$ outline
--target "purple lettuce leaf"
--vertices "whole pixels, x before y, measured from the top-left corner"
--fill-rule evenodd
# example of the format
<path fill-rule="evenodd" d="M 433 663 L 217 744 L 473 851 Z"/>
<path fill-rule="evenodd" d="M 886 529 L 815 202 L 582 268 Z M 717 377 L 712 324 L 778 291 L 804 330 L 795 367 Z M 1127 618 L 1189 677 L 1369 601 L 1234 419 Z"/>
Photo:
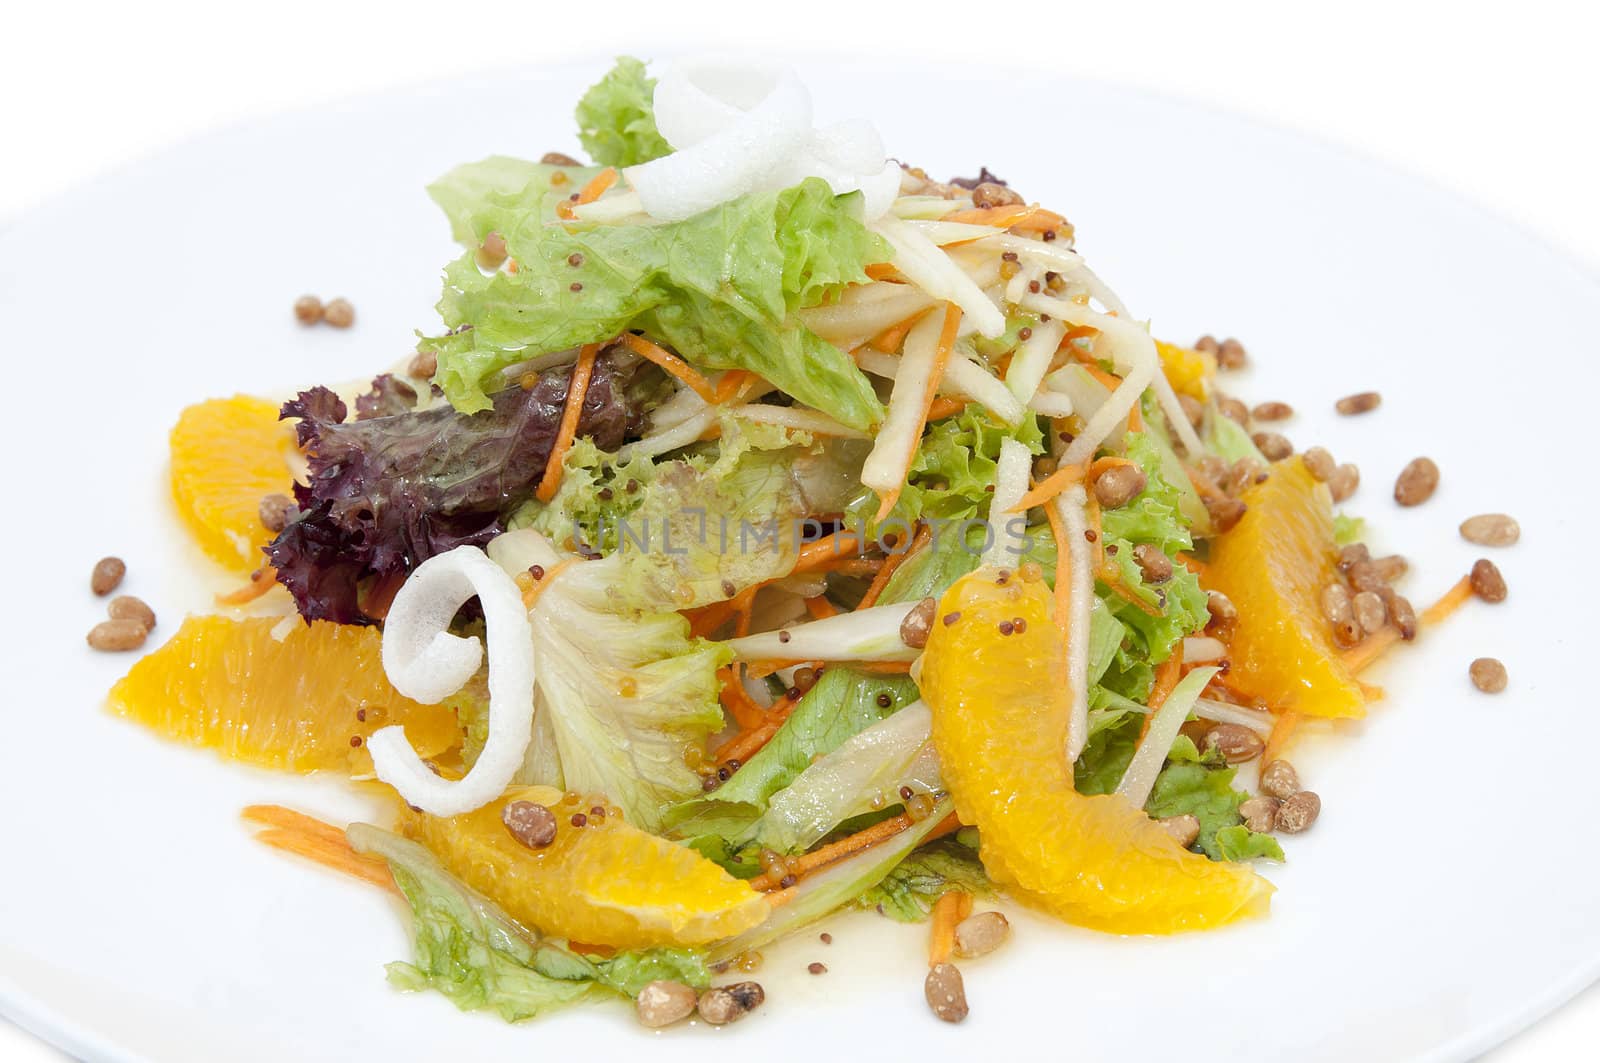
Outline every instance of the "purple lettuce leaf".
<path fill-rule="evenodd" d="M 402 578 L 425 559 L 462 545 L 482 545 L 504 530 L 503 518 L 534 493 L 547 463 L 566 399 L 570 367 L 543 373 L 532 388 L 515 387 L 492 395 L 492 408 L 467 416 L 447 406 L 346 421 L 347 406 L 328 388 L 311 388 L 283 406 L 282 418 L 298 418 L 297 435 L 308 456 L 309 482 L 294 489 L 300 513 L 265 550 L 305 620 L 324 619 L 342 623 L 369 623 L 374 618 L 363 610 L 363 593 L 383 602 Z M 611 356 L 597 359 L 577 429 L 603 449 L 613 449 L 640 430 L 643 417 Z M 383 408 L 385 388 L 375 380 L 376 408 Z"/>

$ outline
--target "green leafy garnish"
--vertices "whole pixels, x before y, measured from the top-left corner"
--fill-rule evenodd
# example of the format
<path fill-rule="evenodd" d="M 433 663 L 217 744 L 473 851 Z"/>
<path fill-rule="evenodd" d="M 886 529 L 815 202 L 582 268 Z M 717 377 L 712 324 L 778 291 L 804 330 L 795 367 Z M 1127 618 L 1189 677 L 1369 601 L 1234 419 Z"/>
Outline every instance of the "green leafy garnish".
<path fill-rule="evenodd" d="M 449 332 L 422 343 L 439 358 L 435 381 L 459 410 L 485 409 L 495 373 L 535 355 L 609 340 L 628 329 L 641 329 L 702 369 L 750 369 L 793 396 L 851 426 L 866 429 L 879 420 L 883 411 L 870 384 L 848 355 L 800 325 L 794 311 L 817 303 L 846 284 L 866 282 L 865 266 L 886 256 L 880 240 L 860 221 L 859 193 L 836 197 L 825 181 L 813 177 L 782 191 L 755 193 L 672 224 L 605 226 L 574 231 L 556 220 L 551 167 L 494 159 L 454 169 L 429 189 L 451 218 L 453 233 L 470 249 L 448 266 L 439 311 Z M 474 251 L 489 232 L 500 233 L 518 270 L 483 274 Z"/>
<path fill-rule="evenodd" d="M 387 965 L 390 983 L 403 990 L 433 989 L 464 1010 L 491 1009 L 508 1021 L 523 1021 L 593 996 L 634 996 L 647 982 L 664 977 L 700 987 L 710 982 L 702 953 L 686 949 L 659 949 L 620 953 L 605 959 L 580 956 L 558 939 L 540 938 L 514 923 L 500 908 L 460 883 L 422 846 L 367 824 L 354 824 L 346 833 L 355 850 L 384 857 L 412 911 L 414 937 L 413 960 Z"/>
<path fill-rule="evenodd" d="M 946 891 L 959 890 L 981 896 L 993 893 L 993 887 L 974 850 L 954 839 L 942 839 L 911 853 L 877 884 L 863 893 L 858 900 L 862 907 L 873 908 L 898 922 L 922 922 L 928 918 L 934 904 Z"/>
<path fill-rule="evenodd" d="M 606 166 L 624 167 L 640 164 L 668 154 L 672 149 L 657 129 L 653 108 L 654 79 L 648 76 L 644 63 L 634 57 L 618 57 L 612 70 L 586 92 L 577 106 L 575 114 L 583 147 L 597 163 Z"/>

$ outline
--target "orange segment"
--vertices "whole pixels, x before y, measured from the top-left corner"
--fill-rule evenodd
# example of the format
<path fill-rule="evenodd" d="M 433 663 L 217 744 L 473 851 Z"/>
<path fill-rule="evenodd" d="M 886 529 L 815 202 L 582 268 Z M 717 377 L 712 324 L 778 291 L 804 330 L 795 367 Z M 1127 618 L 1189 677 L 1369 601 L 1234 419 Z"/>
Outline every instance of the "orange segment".
<path fill-rule="evenodd" d="M 1082 796 L 1075 790 L 1065 747 L 1070 698 L 1059 678 L 1064 668 L 1062 641 L 1052 619 L 1050 594 L 1044 583 L 1014 579 L 999 585 L 991 568 L 960 579 L 940 602 L 939 617 L 960 616 L 952 623 L 936 622 L 922 659 L 921 692 L 933 712 L 932 737 L 961 821 L 979 828 L 982 861 L 990 876 L 1072 923 L 1111 932 L 1160 934 L 1211 928 L 1266 911 L 1273 887 L 1243 866 L 1214 862 L 1180 847 L 1165 830 L 1119 795 Z"/>
<path fill-rule="evenodd" d="M 436 755 L 458 745 L 463 733 L 449 705 L 425 706 L 400 696 L 388 683 L 380 663 L 380 636 L 377 629 L 315 622 L 308 626 L 297 620 L 281 640 L 273 636 L 279 618 L 188 617 L 172 640 L 137 662 L 108 695 L 112 710 L 172 739 L 217 750 L 226 756 L 261 766 L 303 772 L 325 769 L 367 776 L 373 769 L 365 741 L 377 728 L 402 723 L 410 742 L 424 756 Z"/>
<path fill-rule="evenodd" d="M 770 910 L 762 895 L 696 852 L 625 824 L 618 810 L 593 797 L 571 801 L 550 787 L 513 788 L 499 801 L 471 813 L 445 819 L 409 812 L 402 825 L 406 833 L 425 844 L 454 875 L 501 905 L 516 920 L 541 931 L 590 944 L 627 948 L 700 945 L 737 934 L 761 922 Z M 515 840 L 501 820 L 503 806 L 514 800 L 532 801 L 552 809 L 558 824 L 556 839 L 546 848 L 532 849 Z M 583 827 L 571 824 L 575 813 L 586 817 Z M 607 810 L 603 818 L 589 811 L 598 804 Z"/>
<path fill-rule="evenodd" d="M 1203 401 L 1209 397 L 1210 384 L 1216 373 L 1217 367 L 1215 356 L 1209 353 L 1157 340 L 1156 345 L 1164 373 L 1175 391 Z"/>
<path fill-rule="evenodd" d="M 1330 495 L 1297 458 L 1275 464 L 1267 482 L 1250 487 L 1243 496 L 1248 510 L 1236 526 L 1214 541 L 1203 584 L 1230 597 L 1239 614 L 1231 646 L 1228 685 L 1242 693 L 1262 699 L 1271 709 L 1324 717 L 1363 717 L 1366 701 L 1361 688 L 1341 660 L 1319 607 L 1321 589 L 1334 580 L 1336 557 Z"/>
<path fill-rule="evenodd" d="M 273 538 L 259 518 L 259 503 L 266 494 L 291 492 L 292 480 L 288 458 L 294 451 L 293 429 L 278 420 L 278 406 L 260 398 L 237 396 L 203 402 L 186 408 L 169 435 L 171 491 L 179 513 L 200 546 L 215 560 L 234 569 L 249 570 L 263 565 L 262 548 Z"/>

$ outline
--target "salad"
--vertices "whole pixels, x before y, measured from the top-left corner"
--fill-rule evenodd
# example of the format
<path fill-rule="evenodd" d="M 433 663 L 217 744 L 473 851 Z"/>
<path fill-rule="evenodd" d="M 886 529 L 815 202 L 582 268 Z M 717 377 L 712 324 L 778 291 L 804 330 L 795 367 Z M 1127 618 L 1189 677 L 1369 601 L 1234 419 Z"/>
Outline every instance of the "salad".
<path fill-rule="evenodd" d="M 891 159 L 867 122 L 816 123 L 809 94 L 791 71 L 736 63 L 684 62 L 659 75 L 625 57 L 578 101 L 578 138 L 590 159 L 492 157 L 455 168 L 429 187 L 463 252 L 445 266 L 439 317 L 404 362 L 357 386 L 324 381 L 287 399 L 217 398 L 185 409 L 171 437 L 173 499 L 194 540 L 240 584 L 134 664 L 109 694 L 112 710 L 168 736 L 264 767 L 344 774 L 391 806 L 382 823 L 333 824 L 276 804 L 244 809 L 262 841 L 398 894 L 410 910 L 414 955 L 388 967 L 391 982 L 520 1021 L 587 999 L 627 998 L 645 1025 L 733 1022 L 761 1006 L 760 950 L 789 935 L 813 934 L 824 976 L 828 916 L 860 908 L 928 929 L 927 1000 L 937 1018 L 959 1022 L 969 1011 L 959 966 L 1002 949 L 1017 904 L 1109 934 L 1193 933 L 1267 915 L 1274 887 L 1257 871 L 1322 810 L 1286 755 L 1311 721 L 1359 718 L 1381 692 L 1362 678 L 1373 661 L 1472 598 L 1503 599 L 1505 583 L 1487 560 L 1421 613 L 1395 588 L 1406 562 L 1369 553 L 1358 521 L 1333 513 L 1358 477 L 1320 447 L 1299 453 L 1270 426 L 1290 412 L 1279 402 L 1247 409 L 1216 386 L 1246 355 L 1238 342 L 1163 343 L 1085 263 L 1069 223 L 990 172 L 944 182 Z M 136 649 L 157 622 L 148 605 L 123 596 L 89 639 L 97 649 Z M 306 297 L 294 305 L 302 322 L 354 327 L 355 307 Z M 1422 503 L 1439 479 L 1430 461 L 1403 474 L 1397 500 Z M 121 582 L 123 564 L 108 558 L 93 576 L 97 594 Z M 1352 395 L 1352 416 L 1378 403 Z"/>

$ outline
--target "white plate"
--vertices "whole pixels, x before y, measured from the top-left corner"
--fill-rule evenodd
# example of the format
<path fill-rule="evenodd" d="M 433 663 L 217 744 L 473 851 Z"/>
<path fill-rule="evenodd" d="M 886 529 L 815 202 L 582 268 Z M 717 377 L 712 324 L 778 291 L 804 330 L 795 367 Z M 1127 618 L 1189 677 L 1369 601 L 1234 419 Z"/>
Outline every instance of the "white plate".
<path fill-rule="evenodd" d="M 362 805 L 332 782 L 276 777 L 163 743 L 101 712 L 99 699 L 131 659 L 90 653 L 81 640 L 102 609 L 85 588 L 91 563 L 106 552 L 129 560 L 128 590 L 152 601 L 170 635 L 183 611 L 204 609 L 220 577 L 185 545 L 164 501 L 165 433 L 182 405 L 206 397 L 347 379 L 394 363 L 431 319 L 440 268 L 453 250 L 422 185 L 460 160 L 574 148 L 570 107 L 601 64 L 422 89 L 236 129 L 186 146 L 80 191 L 0 232 L 0 325 L 6 338 L 10 469 L 3 521 L 4 875 L 0 877 L 0 1010 L 69 1050 L 94 1059 L 212 1060 L 482 1058 L 637 1053 L 645 1059 L 702 1059 L 712 1043 L 766 1060 L 1011 1053 L 1011 1058 L 1462 1059 L 1508 1036 L 1600 975 L 1591 777 L 1597 727 L 1588 673 L 1594 628 L 1588 545 L 1596 510 L 1583 456 L 1593 444 L 1595 280 L 1535 242 L 1445 193 L 1301 139 L 1206 111 L 1101 86 L 832 61 L 804 64 L 823 117 L 869 109 L 894 153 L 942 175 L 989 165 L 1074 221 L 1088 259 L 1161 334 L 1185 341 L 1206 330 L 1243 336 L 1260 367 L 1229 387 L 1296 405 L 1291 437 L 1360 463 L 1367 482 L 1352 502 L 1382 545 L 1415 559 L 1407 589 L 1420 604 L 1446 588 L 1478 553 L 1454 534 L 1463 516 L 1505 509 L 1522 520 L 1524 545 L 1496 555 L 1513 590 L 1504 606 L 1475 605 L 1382 670 L 1389 694 L 1365 725 L 1294 754 L 1326 808 L 1313 833 L 1290 841 L 1271 920 L 1207 936 L 1160 940 L 1101 937 L 1021 915 L 1014 945 L 966 970 L 973 1014 L 961 1028 L 933 1022 L 920 998 L 923 932 L 866 915 L 836 922 L 832 947 L 810 935 L 767 953 L 768 1006 L 737 1028 L 641 1033 L 622 1007 L 589 1007 L 521 1028 L 386 988 L 381 964 L 408 954 L 402 921 L 387 899 L 253 844 L 235 814 L 247 802 L 277 800 L 333 816 L 360 815 Z M 353 331 L 298 328 L 288 306 L 302 291 L 349 295 L 359 315 Z M 1437 458 L 1444 480 L 1427 506 L 1402 512 L 1388 498 L 1399 466 L 1420 452 Z M 1505 659 L 1512 686 L 1497 699 L 1470 690 L 1465 665 L 1481 653 Z M 1332 398 L 1369 387 L 1384 392 L 1383 409 L 1358 420 L 1335 419 Z"/>

